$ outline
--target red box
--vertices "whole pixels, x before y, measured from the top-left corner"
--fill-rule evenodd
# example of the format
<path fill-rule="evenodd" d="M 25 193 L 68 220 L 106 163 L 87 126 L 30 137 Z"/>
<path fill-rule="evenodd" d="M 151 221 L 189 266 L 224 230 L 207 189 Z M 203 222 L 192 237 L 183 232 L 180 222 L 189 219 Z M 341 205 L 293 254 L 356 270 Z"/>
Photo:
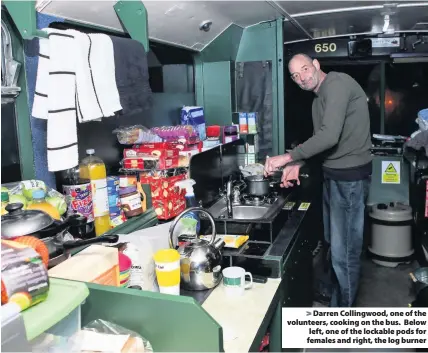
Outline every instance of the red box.
<path fill-rule="evenodd" d="M 186 179 L 186 174 L 182 174 L 177 176 L 165 177 L 140 176 L 140 180 L 141 184 L 149 184 L 150 186 L 153 206 L 158 217 L 158 219 L 166 220 L 175 217 L 186 208 L 185 189 L 181 190 L 175 186 L 176 182 Z"/>
<path fill-rule="evenodd" d="M 167 158 L 162 158 L 160 159 L 156 157 L 150 156 L 145 157 L 125 158 L 123 161 L 123 168 L 129 170 L 151 170 L 155 169 L 157 170 L 177 168 L 179 165 L 179 157 Z"/>
<path fill-rule="evenodd" d="M 131 148 L 127 149 L 124 149 L 123 154 L 124 158 L 130 158 L 150 156 L 158 157 L 160 159 L 166 159 L 176 157 L 178 156 L 178 152 L 174 143 L 160 142 L 161 143 L 156 143 L 135 145 Z"/>

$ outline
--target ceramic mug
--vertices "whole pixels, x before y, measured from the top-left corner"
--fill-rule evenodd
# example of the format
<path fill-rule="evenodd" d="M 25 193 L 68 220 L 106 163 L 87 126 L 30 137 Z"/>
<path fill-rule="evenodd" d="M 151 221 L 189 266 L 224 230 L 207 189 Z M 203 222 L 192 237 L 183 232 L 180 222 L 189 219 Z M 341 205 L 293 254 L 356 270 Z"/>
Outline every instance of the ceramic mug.
<path fill-rule="evenodd" d="M 227 294 L 233 296 L 239 296 L 243 295 L 245 290 L 251 288 L 253 284 L 253 279 L 251 273 L 247 272 L 243 268 L 239 267 L 229 267 L 222 270 L 223 275 L 223 284 L 225 288 Z M 246 284 L 245 278 L 247 275 L 251 280 Z"/>

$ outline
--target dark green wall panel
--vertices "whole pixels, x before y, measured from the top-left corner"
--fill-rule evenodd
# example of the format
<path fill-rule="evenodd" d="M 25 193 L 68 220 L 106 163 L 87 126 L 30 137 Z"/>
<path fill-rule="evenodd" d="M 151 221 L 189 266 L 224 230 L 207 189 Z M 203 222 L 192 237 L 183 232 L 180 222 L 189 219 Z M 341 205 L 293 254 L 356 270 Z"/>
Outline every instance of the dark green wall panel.
<path fill-rule="evenodd" d="M 204 88 L 203 92 L 204 98 L 204 109 L 207 125 L 213 125 L 215 124 L 224 125 L 232 123 L 232 73 L 231 62 L 226 61 L 224 62 L 209 62 L 203 64 L 203 84 Z"/>

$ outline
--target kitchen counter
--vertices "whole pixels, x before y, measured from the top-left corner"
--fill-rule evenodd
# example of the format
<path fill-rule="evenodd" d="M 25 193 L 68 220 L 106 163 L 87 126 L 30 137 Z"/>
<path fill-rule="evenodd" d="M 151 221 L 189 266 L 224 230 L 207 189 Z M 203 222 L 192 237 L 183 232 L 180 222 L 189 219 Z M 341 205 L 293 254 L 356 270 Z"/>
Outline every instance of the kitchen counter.
<path fill-rule="evenodd" d="M 246 290 L 243 296 L 234 298 L 228 296 L 222 283 L 215 289 L 212 292 L 204 302 L 202 306 L 223 328 L 223 344 L 225 352 L 249 352 L 254 340 L 258 335 L 264 321 L 271 322 L 269 316 L 273 316 L 273 312 L 279 303 L 274 299 L 280 285 L 281 279 L 270 279 L 264 284 L 258 283 L 254 283 L 252 288 Z"/>

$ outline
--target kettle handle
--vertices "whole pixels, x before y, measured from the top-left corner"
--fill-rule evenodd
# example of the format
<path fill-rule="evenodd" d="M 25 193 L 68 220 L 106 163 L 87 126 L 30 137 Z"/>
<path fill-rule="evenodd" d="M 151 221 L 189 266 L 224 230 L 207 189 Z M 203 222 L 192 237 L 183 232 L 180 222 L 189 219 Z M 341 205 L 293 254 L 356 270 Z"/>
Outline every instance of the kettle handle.
<path fill-rule="evenodd" d="M 186 214 L 190 212 L 199 212 L 205 214 L 209 219 L 211 223 L 212 229 L 212 234 L 211 238 L 210 245 L 214 245 L 214 243 L 216 239 L 216 232 L 214 219 L 212 215 L 205 209 L 201 207 L 191 207 L 187 209 L 186 209 L 175 218 L 169 230 L 169 242 L 170 248 L 171 248 L 175 249 L 173 237 L 174 230 L 179 220 Z M 196 235 L 196 238 L 198 238 L 198 235 Z"/>

